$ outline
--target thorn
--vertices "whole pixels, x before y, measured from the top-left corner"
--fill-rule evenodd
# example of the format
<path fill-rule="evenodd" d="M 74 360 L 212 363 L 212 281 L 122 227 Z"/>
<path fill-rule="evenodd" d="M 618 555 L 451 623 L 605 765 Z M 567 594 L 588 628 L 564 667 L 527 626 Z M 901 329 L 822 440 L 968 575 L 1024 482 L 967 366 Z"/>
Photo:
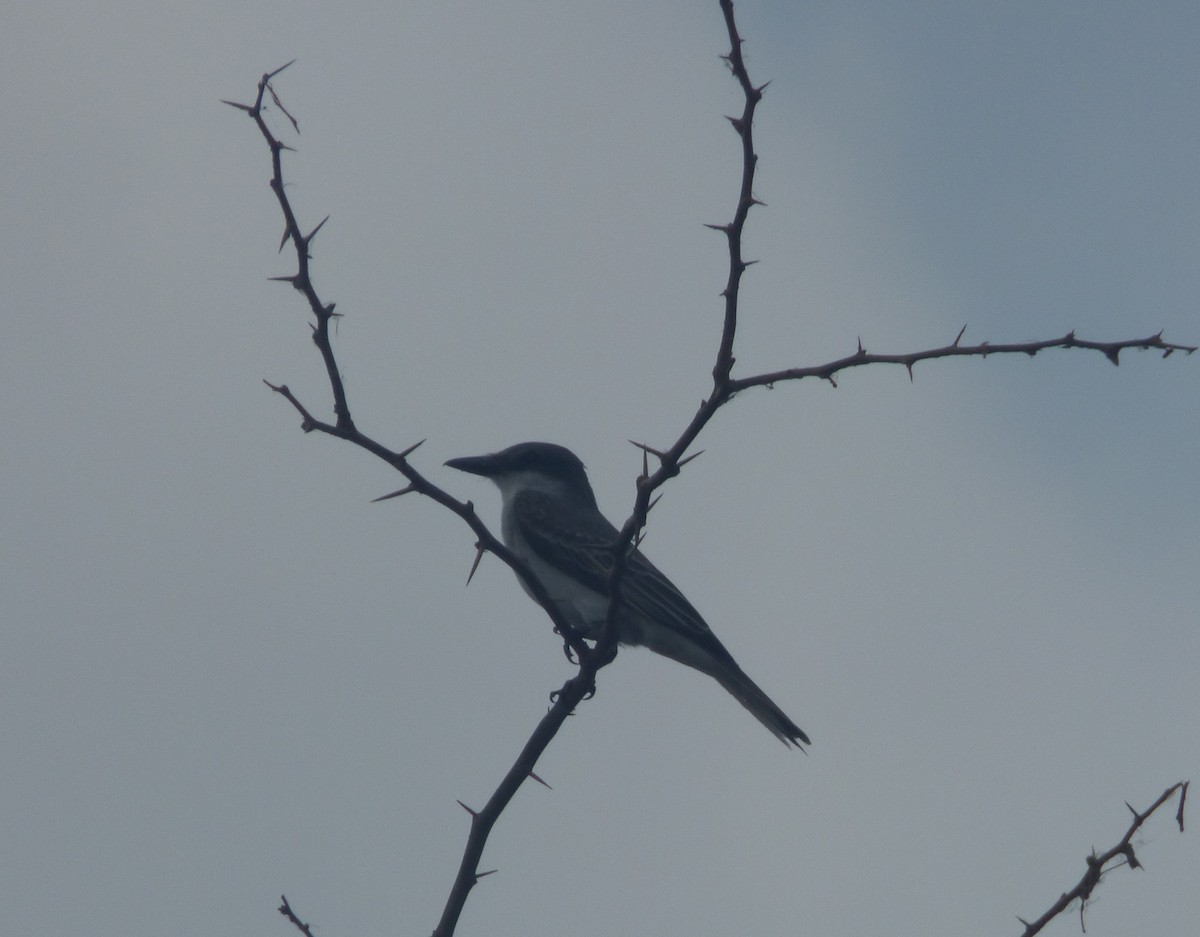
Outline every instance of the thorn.
<path fill-rule="evenodd" d="M 1065 344 L 1069 345 L 1074 343 L 1075 339 L 1075 331 L 1069 331 L 1062 341 Z"/>
<path fill-rule="evenodd" d="M 281 253 L 291 236 L 290 230 L 285 225 L 285 230 L 283 234 L 278 248 L 277 253 Z"/>
<path fill-rule="evenodd" d="M 528 772 L 529 777 L 551 790 L 553 789 L 550 785 L 535 773 L 532 771 Z"/>
<path fill-rule="evenodd" d="M 469 573 L 467 578 L 466 585 L 469 585 L 473 577 L 479 566 L 486 549 L 481 543 L 476 544 L 477 551 Z"/>
<path fill-rule="evenodd" d="M 961 339 L 965 332 L 967 326 L 965 323 L 964 325 L 956 337 L 953 343 L 952 342 L 952 347 L 958 347 Z"/>
<path fill-rule="evenodd" d="M 1119 355 L 1120 349 L 1117 347 L 1113 347 L 1105 350 L 1105 355 L 1115 366 L 1119 366 Z"/>
<path fill-rule="evenodd" d="M 1140 820 L 1141 818 L 1137 811 L 1130 805 L 1128 801 L 1125 801 L 1125 805 L 1136 819 Z"/>
<path fill-rule="evenodd" d="M 1028 929 L 1031 926 L 1029 922 L 1017 915 L 1017 920 Z"/>
<path fill-rule="evenodd" d="M 750 266 L 758 263 L 758 260 L 747 260 L 741 262 L 741 266 L 743 271 Z"/>
<path fill-rule="evenodd" d="M 913 369 L 914 365 L 914 362 L 910 361 L 906 362 L 906 366 L 910 380 L 910 383 L 915 383 L 914 378 L 914 373 Z"/>
<path fill-rule="evenodd" d="M 249 113 L 253 112 L 253 107 L 251 106 L 232 101 L 221 99 L 221 103 L 224 103 L 230 106 Z"/>
<path fill-rule="evenodd" d="M 476 881 L 486 876 L 493 874 L 499 870 L 494 869 L 484 872 L 476 873 L 475 878 Z"/>
<path fill-rule="evenodd" d="M 704 227 L 714 230 L 720 231 L 728 235 L 730 231 L 730 226 L 727 224 L 717 224 L 705 223 Z"/>
<path fill-rule="evenodd" d="M 768 207 L 767 204 L 755 196 L 752 196 L 750 200 L 750 205 L 757 205 L 763 207 Z"/>
<path fill-rule="evenodd" d="M 661 499 L 663 495 L 662 493 L 658 493 L 649 503 L 646 510 L 647 514 L 650 512 Z M 639 533 L 639 543 L 642 536 Z"/>
<path fill-rule="evenodd" d="M 298 134 L 300 133 L 297 120 L 288 111 L 275 91 L 272 86 L 268 83 L 267 88 L 271 95 L 273 101 L 276 106 L 288 119 L 292 125 L 295 132 Z"/>
<path fill-rule="evenodd" d="M 648 453 L 644 448 L 642 451 L 642 466 L 641 477 L 644 478 L 649 476 L 648 460 Z"/>
<path fill-rule="evenodd" d="M 411 492 L 415 490 L 411 484 L 403 488 L 381 496 L 372 499 L 370 503 L 375 503 L 401 496 Z"/>
<path fill-rule="evenodd" d="M 697 458 L 705 452 L 705 450 L 701 450 L 693 454 L 682 459 L 677 462 L 677 468 L 681 468 L 689 462 Z"/>
<path fill-rule="evenodd" d="M 731 117 L 727 116 L 726 119 L 729 120 L 735 130 L 740 136 L 744 136 L 745 130 L 745 124 L 741 117 Z"/>
<path fill-rule="evenodd" d="M 298 275 L 290 275 L 286 276 L 269 277 L 269 281 L 284 282 L 292 284 L 294 286 L 298 279 Z"/>
<path fill-rule="evenodd" d="M 857 337 L 857 354 L 860 355 L 864 354 L 864 348 L 861 341 L 861 337 Z"/>
<path fill-rule="evenodd" d="M 325 224 L 329 220 L 330 216 L 326 215 L 324 219 L 304 238 L 305 245 L 311 242 L 319 231 Z"/>
<path fill-rule="evenodd" d="M 269 81 L 296 62 L 298 60 L 294 58 L 282 66 L 279 67 L 273 71 L 265 74 L 263 77 L 263 81 Z"/>
<path fill-rule="evenodd" d="M 649 446 L 632 440 L 627 440 L 631 444 L 640 449 L 645 453 L 649 453 L 654 455 L 661 461 L 665 457 L 664 453 Z"/>
<path fill-rule="evenodd" d="M 427 440 L 423 439 L 399 453 L 397 458 L 402 460 L 406 458 Z M 332 312 L 333 306 L 331 303 L 327 311 Z"/>
<path fill-rule="evenodd" d="M 1164 359 L 1168 357 L 1173 353 L 1174 349 L 1169 348 L 1163 352 L 1162 356 Z"/>
<path fill-rule="evenodd" d="M 466 811 L 474 818 L 478 816 L 478 812 L 469 807 L 461 800 L 455 801 Z"/>
<path fill-rule="evenodd" d="M 768 80 L 761 85 L 753 89 L 755 93 L 761 96 L 762 94 L 771 83 L 771 80 Z"/>
<path fill-rule="evenodd" d="M 831 374 L 826 376 L 825 378 L 835 389 L 838 387 L 835 375 Z"/>

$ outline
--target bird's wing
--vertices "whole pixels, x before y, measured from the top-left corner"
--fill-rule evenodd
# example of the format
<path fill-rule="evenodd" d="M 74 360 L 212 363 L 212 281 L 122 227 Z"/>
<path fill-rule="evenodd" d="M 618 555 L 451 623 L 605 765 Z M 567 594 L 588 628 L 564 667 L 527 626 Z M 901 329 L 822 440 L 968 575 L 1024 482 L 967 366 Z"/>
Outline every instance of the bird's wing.
<path fill-rule="evenodd" d="M 521 533 L 532 550 L 544 561 L 604 596 L 610 596 L 609 579 L 613 565 L 612 547 L 620 533 L 598 511 L 576 512 L 570 526 L 563 523 L 550 498 L 541 492 L 525 491 L 517 495 L 514 505 L 515 514 Z M 630 556 L 621 584 L 622 604 L 635 613 L 650 619 L 692 641 L 720 660 L 732 661 L 732 657 L 715 636 L 699 613 L 666 576 L 636 549 Z"/>

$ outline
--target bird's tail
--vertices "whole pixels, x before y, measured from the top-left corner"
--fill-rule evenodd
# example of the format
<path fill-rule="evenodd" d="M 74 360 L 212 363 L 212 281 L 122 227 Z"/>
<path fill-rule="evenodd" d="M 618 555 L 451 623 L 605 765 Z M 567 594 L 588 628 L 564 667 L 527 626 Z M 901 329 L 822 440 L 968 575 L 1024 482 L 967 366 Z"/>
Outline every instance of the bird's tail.
<path fill-rule="evenodd" d="M 792 745 L 802 749 L 802 744 L 812 744 L 809 738 L 734 662 L 730 661 L 724 665 L 709 671 L 720 684 L 785 745 Z"/>

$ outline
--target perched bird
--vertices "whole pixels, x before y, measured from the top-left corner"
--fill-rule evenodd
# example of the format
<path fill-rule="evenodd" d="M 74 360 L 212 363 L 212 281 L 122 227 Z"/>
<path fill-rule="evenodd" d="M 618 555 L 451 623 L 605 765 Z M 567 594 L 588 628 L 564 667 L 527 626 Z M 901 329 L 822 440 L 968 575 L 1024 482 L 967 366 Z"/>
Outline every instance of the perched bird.
<path fill-rule="evenodd" d="M 567 448 L 543 442 L 524 442 L 490 455 L 451 459 L 445 465 L 493 480 L 502 495 L 502 539 L 507 546 L 530 566 L 568 622 L 584 637 L 597 638 L 606 621 L 616 528 L 600 513 L 582 462 Z M 745 674 L 699 614 L 676 587 L 637 550 L 632 551 L 621 582 L 621 603 L 617 619 L 619 643 L 639 645 L 712 676 L 784 744 L 811 743 L 806 734 Z"/>

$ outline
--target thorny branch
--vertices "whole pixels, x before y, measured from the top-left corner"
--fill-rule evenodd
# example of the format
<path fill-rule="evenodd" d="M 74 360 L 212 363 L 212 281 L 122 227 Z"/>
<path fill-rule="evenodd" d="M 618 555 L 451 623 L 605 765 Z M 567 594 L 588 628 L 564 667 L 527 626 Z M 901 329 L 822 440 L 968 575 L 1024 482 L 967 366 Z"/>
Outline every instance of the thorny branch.
<path fill-rule="evenodd" d="M 308 937 L 315 937 L 310 929 L 310 925 L 304 922 L 295 914 L 288 901 L 285 895 L 281 896 L 282 903 L 278 909 L 279 913 L 287 918 L 300 932 Z"/>
<path fill-rule="evenodd" d="M 329 323 L 336 317 L 335 304 L 322 302 L 311 279 L 310 246 L 327 218 L 306 234 L 301 229 L 283 183 L 282 152 L 293 149 L 278 139 L 264 118 L 266 96 L 299 134 L 298 122 L 284 107 L 271 83 L 291 62 L 261 77 L 253 105 L 225 101 L 252 118 L 270 148 L 272 161 L 271 185 L 285 222 L 280 250 L 291 243 L 296 257 L 296 273 L 274 278 L 290 284 L 304 296 L 314 317 L 313 339 L 323 360 L 333 399 L 333 423 L 316 418 L 285 384 L 263 383 L 286 399 L 301 416 L 301 428 L 347 440 L 386 461 L 407 479 L 405 487 L 375 500 L 383 500 L 414 492 L 436 501 L 462 519 L 475 534 L 477 551 L 493 553 L 518 574 L 555 625 L 569 655 L 579 663 L 579 669 L 553 696 L 552 705 L 487 803 L 480 810 L 467 809 L 471 817 L 469 836 L 455 881 L 434 937 L 451 937 L 469 892 L 482 875 L 478 864 L 492 827 L 526 777 L 535 777 L 534 766 L 573 708 L 594 691 L 596 672 L 614 658 L 617 637 L 615 623 L 620 600 L 620 586 L 630 549 L 640 538 L 657 490 L 699 452 L 683 456 L 713 416 L 741 390 L 819 376 L 835 385 L 840 371 L 869 364 L 902 364 L 911 373 L 916 362 L 951 356 L 983 357 L 1020 352 L 1031 356 L 1047 348 L 1081 348 L 1099 351 L 1115 364 L 1124 348 L 1157 349 L 1166 357 L 1178 350 L 1190 354 L 1196 348 L 1164 342 L 1160 333 L 1149 338 L 1102 343 L 1075 338 L 1073 331 L 1063 338 L 1014 344 L 960 345 L 963 332 L 948 346 L 903 354 L 871 354 L 859 344 L 855 354 L 822 364 L 736 378 L 732 377 L 741 278 L 752 262 L 742 256 L 742 233 L 751 207 L 762 204 L 752 192 L 757 159 L 753 141 L 753 118 L 766 86 L 752 84 L 745 63 L 731 0 L 719 0 L 731 48 L 723 57 L 743 92 L 742 114 L 728 118 L 742 145 L 742 169 L 737 203 L 730 223 L 708 225 L 726 235 L 729 257 L 728 279 L 722 294 L 725 307 L 721 337 L 713 369 L 711 391 L 675 442 L 663 451 L 635 442 L 659 461 L 653 473 L 645 463 L 637 480 L 634 507 L 613 545 L 614 564 L 610 576 L 611 598 L 606 626 L 595 646 L 588 646 L 563 618 L 532 570 L 493 535 L 476 513 L 471 501 L 461 502 L 423 476 L 408 460 L 421 442 L 396 453 L 361 432 L 354 423 L 331 341 Z M 309 931 L 284 900 L 280 911 L 307 935 Z"/>
<path fill-rule="evenodd" d="M 334 315 L 334 303 L 323 303 L 311 279 L 309 246 L 324 221 L 306 236 L 302 234 L 284 184 L 281 154 L 288 147 L 277 138 L 264 118 L 265 100 L 268 95 L 296 129 L 296 122 L 284 108 L 271 83 L 291 62 L 261 77 L 253 105 L 225 102 L 251 116 L 272 153 L 271 189 L 275 194 L 286 224 L 280 248 L 292 243 L 297 261 L 297 273 L 273 279 L 289 283 L 305 297 L 316 320 L 312 336 L 325 364 L 334 402 L 335 423 L 320 420 L 311 413 L 286 384 L 263 383 L 287 400 L 301 416 L 303 432 L 319 432 L 352 442 L 393 466 L 408 480 L 404 488 L 375 500 L 382 500 L 413 492 L 429 497 L 463 519 L 477 536 L 477 548 L 495 554 L 523 579 L 564 640 L 565 649 L 579 662 L 579 670 L 553 694 L 553 703 L 510 769 L 481 811 L 471 811 L 471 829 L 456 878 L 435 935 L 452 935 L 471 888 L 481 876 L 477 868 L 491 829 L 526 777 L 532 776 L 537 760 L 575 707 L 594 690 L 597 670 L 612 659 L 611 653 L 598 654 L 570 627 L 528 565 L 506 547 L 478 517 L 471 502 L 461 502 L 427 479 L 407 459 L 422 444 L 418 442 L 397 453 L 361 432 L 354 424 L 332 345 L 329 324 Z M 306 926 L 293 915 L 285 899 L 280 911 L 307 933 Z"/>
<path fill-rule="evenodd" d="M 1076 900 L 1080 901 L 1079 909 L 1081 929 L 1085 931 L 1084 915 L 1087 903 L 1105 873 L 1123 865 L 1135 869 L 1141 867 L 1132 846 L 1132 837 L 1152 815 L 1178 792 L 1179 802 L 1175 819 L 1180 832 L 1184 832 L 1184 811 L 1189 782 L 1183 781 L 1170 786 L 1146 811 L 1140 813 L 1127 803 L 1126 804 L 1134 818 L 1124 836 L 1114 847 L 1099 855 L 1093 852 L 1085 858 L 1087 869 L 1075 887 L 1061 895 L 1057 901 L 1040 917 L 1032 923 L 1018 917 L 1025 928 L 1020 937 L 1031 937 L 1039 932 L 1054 918 L 1066 910 Z"/>
<path fill-rule="evenodd" d="M 305 297 L 316 321 L 313 331 L 313 340 L 324 362 L 333 398 L 335 422 L 322 421 L 313 416 L 286 384 L 263 383 L 290 402 L 302 418 L 301 428 L 305 432 L 316 431 L 352 442 L 390 464 L 408 480 L 407 488 L 392 495 L 415 492 L 430 498 L 462 518 L 477 536 L 482 547 L 495 555 L 512 568 L 527 584 L 569 647 L 583 660 L 591 650 L 562 617 L 529 567 L 497 539 L 477 515 L 471 502 L 461 502 L 423 476 L 407 459 L 422 443 L 418 442 L 397 453 L 359 431 L 354 423 L 332 345 L 329 324 L 334 315 L 335 304 L 322 302 L 311 278 L 309 246 L 324 220 L 307 235 L 302 235 L 284 184 L 281 154 L 284 149 L 293 149 L 277 139 L 264 117 L 264 98 L 267 94 L 295 128 L 296 122 L 284 108 L 270 82 L 293 63 L 289 62 L 260 78 L 254 103 L 250 105 L 229 101 L 223 102 L 247 113 L 254 121 L 272 152 L 272 176 L 270 183 L 284 218 L 285 228 L 280 248 L 292 243 L 297 262 L 295 274 L 271 278 L 290 284 Z"/>

